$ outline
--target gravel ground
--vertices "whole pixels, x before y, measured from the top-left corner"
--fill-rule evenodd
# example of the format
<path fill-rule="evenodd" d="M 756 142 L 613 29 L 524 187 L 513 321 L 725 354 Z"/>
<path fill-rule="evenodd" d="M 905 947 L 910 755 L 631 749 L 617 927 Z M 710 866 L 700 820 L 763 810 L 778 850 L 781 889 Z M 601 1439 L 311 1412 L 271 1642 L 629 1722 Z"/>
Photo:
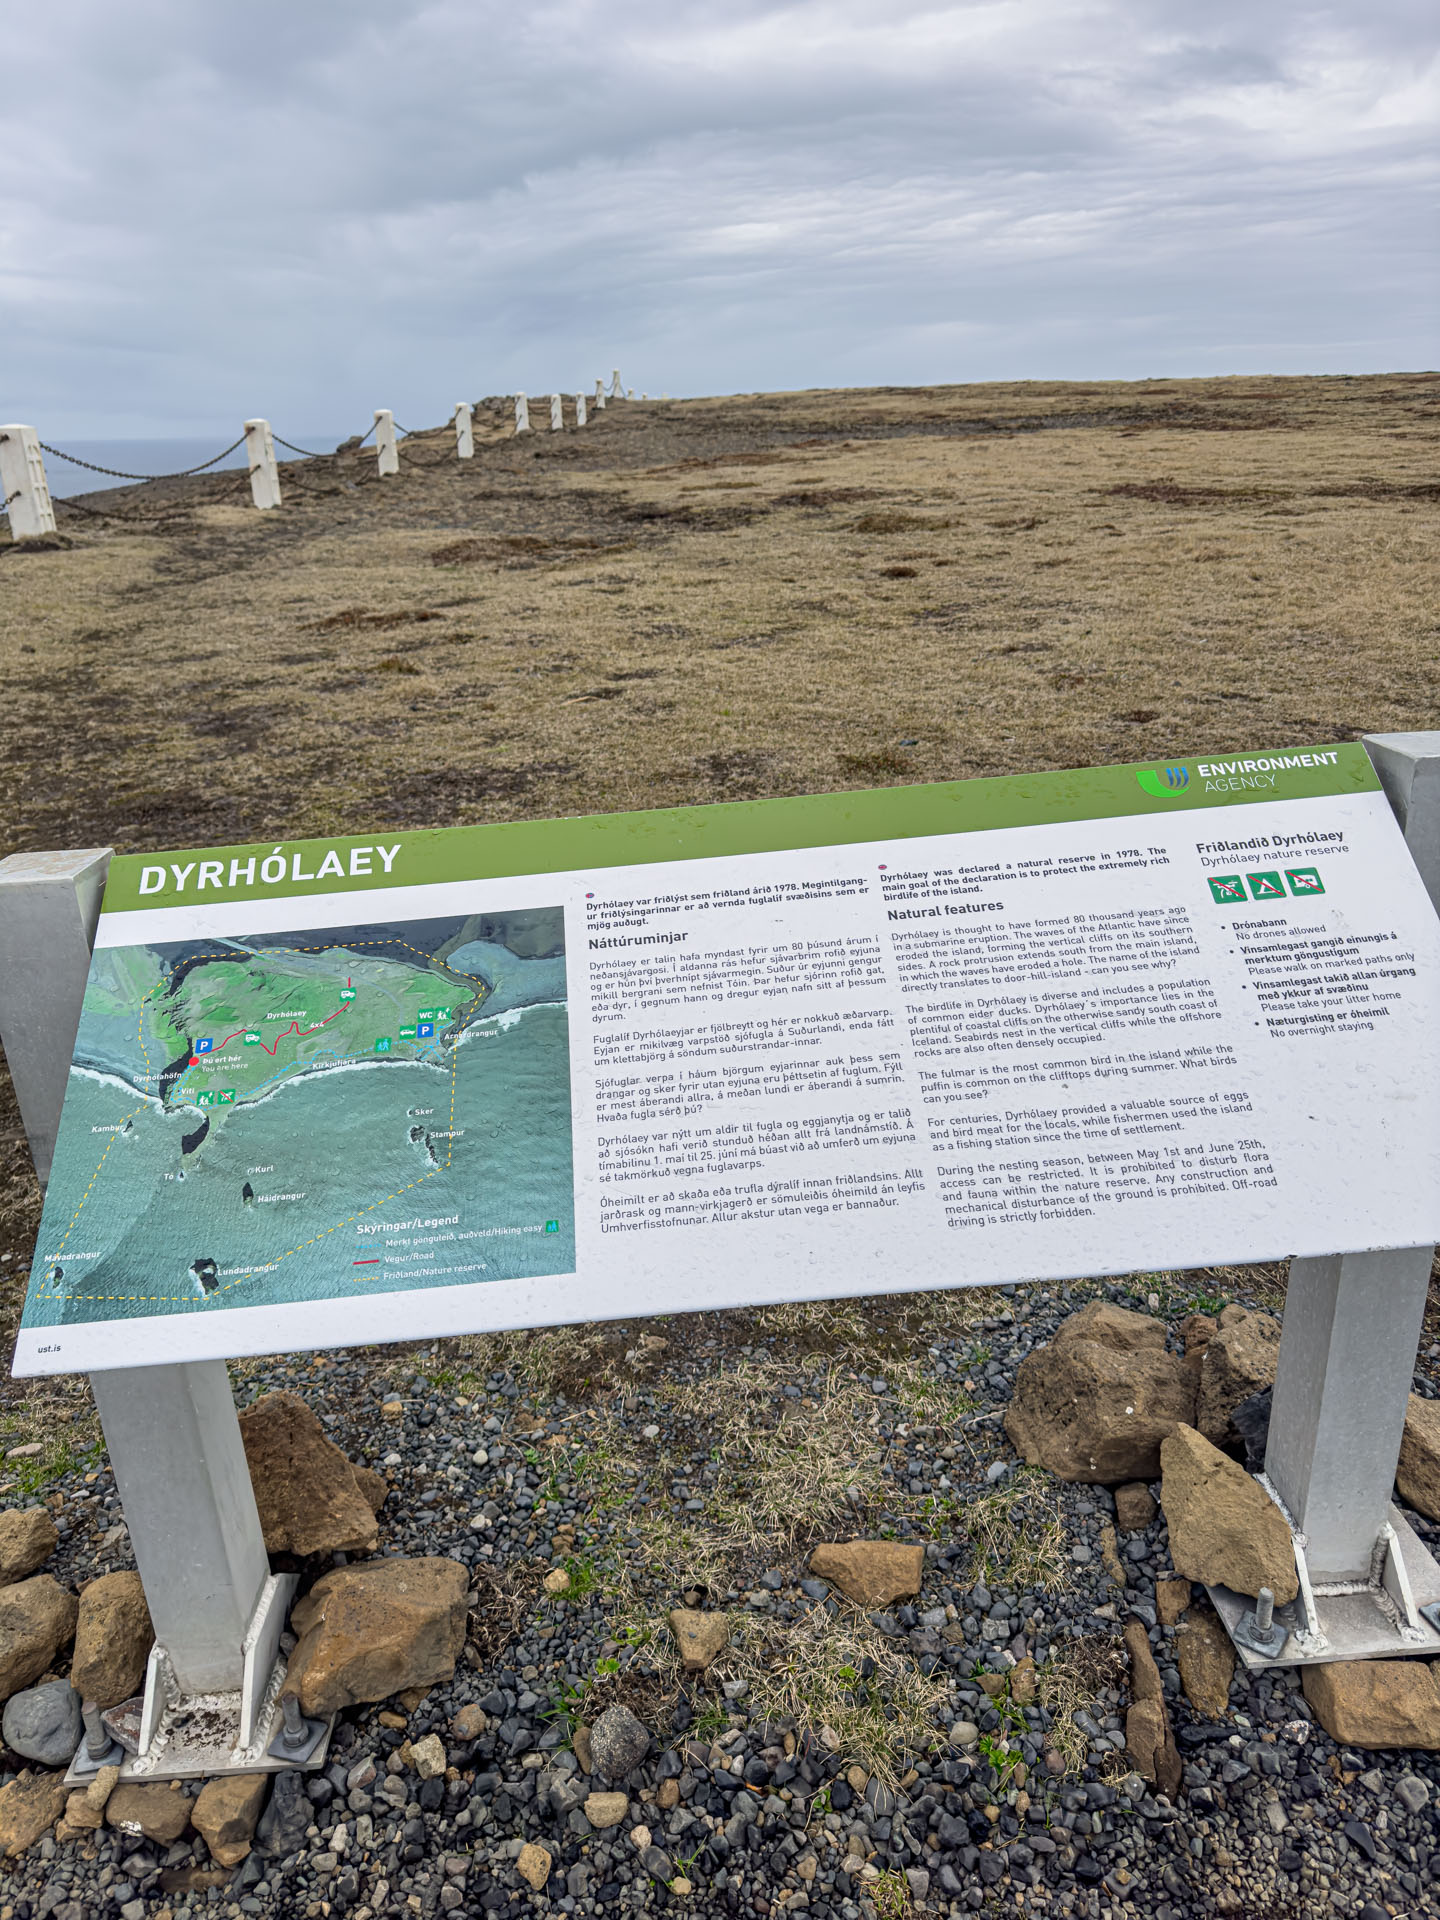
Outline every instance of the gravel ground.
<path fill-rule="evenodd" d="M 1198 1720 L 1181 1691 L 1172 1629 L 1155 1625 L 1155 1581 L 1169 1570 L 1164 1521 L 1119 1539 L 1127 1585 L 1120 1595 L 1102 1560 L 1112 1496 L 1018 1468 L 1000 1425 L 1020 1358 L 1096 1292 L 1173 1319 L 1213 1304 L 1187 1276 L 1150 1276 L 1134 1284 L 944 1296 L 916 1357 L 887 1303 L 721 1315 L 535 1339 L 456 1342 L 410 1354 L 343 1354 L 236 1369 L 241 1400 L 279 1386 L 304 1394 L 337 1443 L 390 1478 L 381 1551 L 452 1556 L 473 1569 L 472 1634 L 454 1681 L 415 1702 L 395 1700 L 342 1715 L 324 1774 L 280 1776 L 255 1850 L 237 1871 L 218 1870 L 196 1837 L 166 1848 L 106 1828 L 97 1845 L 41 1843 L 0 1877 L 0 1920 L 197 1913 L 280 1915 L 607 1913 L 635 1908 L 897 1920 L 911 1911 L 1156 1915 L 1416 1915 L 1440 1911 L 1440 1755 L 1345 1752 L 1317 1726 L 1294 1678 L 1236 1679 L 1224 1722 Z M 805 1572 L 810 1543 L 851 1533 L 927 1541 L 924 1589 L 912 1603 L 866 1617 Z M 1147 1791 L 1123 1756 L 1126 1670 L 1119 1625 L 1132 1613 L 1148 1624 L 1185 1767 L 1177 1805 Z M 83 1460 L 45 1488 L 63 1537 L 49 1570 L 69 1586 L 132 1561 L 108 1472 Z M 611 1781 L 586 1775 L 588 1726 L 614 1702 L 630 1707 L 654 1736 L 618 1825 L 596 1832 L 582 1808 Z M 818 1515 L 763 1526 L 776 1491 L 793 1494 L 803 1432 L 842 1446 L 856 1423 L 873 1448 L 813 1483 Z M 676 1603 L 728 1610 L 733 1645 L 702 1680 L 681 1675 L 664 1618 Z M 447 1773 L 422 1781 L 407 1745 L 435 1732 L 446 1749 Z M 527 1841 L 545 1847 L 554 1864 L 542 1893 L 522 1880 L 515 1861 Z M 1027 1654 L 1038 1664 L 1036 1697 L 1004 1684 Z M 571 1574 L 569 1595 L 547 1596 L 541 1581 L 557 1565 Z M 734 1441 L 736 1409 L 749 1423 L 749 1450 Z M 1416 1387 L 1435 1395 L 1431 1352 Z M 757 1524 L 736 1530 L 737 1494 Z"/>

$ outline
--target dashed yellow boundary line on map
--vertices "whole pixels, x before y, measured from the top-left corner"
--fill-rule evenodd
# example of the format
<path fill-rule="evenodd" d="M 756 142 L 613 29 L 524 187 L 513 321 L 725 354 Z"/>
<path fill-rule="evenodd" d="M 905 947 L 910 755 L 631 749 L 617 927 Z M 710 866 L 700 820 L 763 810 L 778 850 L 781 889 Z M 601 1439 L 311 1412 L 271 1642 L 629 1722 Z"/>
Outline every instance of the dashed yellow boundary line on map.
<path fill-rule="evenodd" d="M 452 1043 L 449 1138 L 445 1160 L 423 1175 L 285 1252 L 266 1263 L 264 1272 L 271 1271 L 282 1262 L 387 1205 L 401 1195 L 420 1186 L 452 1165 L 458 1058 L 454 1045 L 484 1004 L 482 997 L 470 1017 L 460 1026 Z M 209 1300 L 263 1276 L 258 1269 L 230 1281 L 210 1294 L 81 1294 L 62 1289 L 36 1292 L 37 1301 L 60 1302 L 166 1304 L 172 1303 L 195 1304 L 198 1299 Z M 425 961 L 427 972 L 438 965 L 457 980 L 468 981 L 484 994 L 487 983 L 479 976 L 470 975 L 400 939 L 363 941 L 306 948 L 246 949 L 254 958 L 282 956 L 302 952 L 348 951 L 369 945 L 389 947 L 402 946 Z M 48 1265 L 57 1264 L 123 1127 L 111 1134 L 95 1170 Z M 152 996 L 167 983 L 162 980 L 149 990 L 140 1004 L 136 1038 L 145 1060 L 147 1074 L 153 1071 L 143 1032 L 144 1015 Z M 171 972 L 190 961 L 216 957 L 209 953 L 178 957 L 172 964 Z M 145 1109 L 144 1101 L 126 1116 L 126 1124 Z M 366 1284 L 352 1277 L 353 1284 Z"/>

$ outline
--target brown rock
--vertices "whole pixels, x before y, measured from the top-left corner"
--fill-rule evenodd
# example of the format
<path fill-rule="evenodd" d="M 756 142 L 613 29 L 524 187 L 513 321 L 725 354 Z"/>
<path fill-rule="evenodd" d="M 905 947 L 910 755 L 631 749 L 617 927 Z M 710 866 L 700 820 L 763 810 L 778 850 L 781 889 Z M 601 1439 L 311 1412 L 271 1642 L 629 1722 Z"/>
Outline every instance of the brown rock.
<path fill-rule="evenodd" d="M 1100 1531 L 1100 1545 L 1101 1559 L 1108 1577 L 1116 1588 L 1123 1591 L 1126 1584 L 1124 1568 L 1119 1556 L 1116 1529 L 1111 1523 L 1104 1522 Z"/>
<path fill-rule="evenodd" d="M 359 1489 L 350 1461 L 325 1435 L 321 1423 L 301 1398 L 286 1392 L 269 1393 L 238 1415 L 267 1552 L 303 1554 L 372 1550 L 379 1536 L 374 1513 Z"/>
<path fill-rule="evenodd" d="M 605 1829 L 616 1826 L 626 1817 L 629 1804 L 628 1796 L 621 1792 L 592 1792 L 583 1803 L 583 1810 L 586 1818 L 595 1829 Z"/>
<path fill-rule="evenodd" d="M 1142 1482 L 1131 1482 L 1115 1489 L 1116 1523 L 1119 1530 L 1128 1532 L 1144 1530 L 1153 1522 L 1157 1513 L 1157 1505 L 1147 1486 Z"/>
<path fill-rule="evenodd" d="M 43 1506 L 0 1511 L 0 1586 L 12 1584 L 37 1570 L 53 1553 L 58 1543 L 58 1536 L 49 1512 Z"/>
<path fill-rule="evenodd" d="M 546 1848 L 533 1842 L 527 1842 L 516 1859 L 516 1871 L 537 1893 L 543 1889 L 549 1878 L 552 1865 L 552 1856 Z"/>
<path fill-rule="evenodd" d="M 5 1700 L 46 1673 L 57 1653 L 74 1634 L 77 1609 L 75 1597 L 61 1588 L 51 1576 L 41 1574 L 0 1588 L 0 1700 Z"/>
<path fill-rule="evenodd" d="M 1409 1398 L 1395 1482 L 1401 1498 L 1410 1508 L 1432 1520 L 1440 1519 L 1440 1402 L 1431 1402 L 1413 1394 Z"/>
<path fill-rule="evenodd" d="M 572 1582 L 569 1572 L 564 1567 L 556 1567 L 547 1572 L 542 1583 L 544 1589 L 547 1594 L 556 1597 L 566 1594 L 570 1589 Z"/>
<path fill-rule="evenodd" d="M 1143 1777 L 1173 1799 L 1181 1783 L 1182 1769 L 1165 1702 L 1163 1683 L 1152 1653 L 1144 1623 L 1132 1617 L 1124 1627 L 1124 1640 L 1130 1660 L 1132 1705 L 1126 1718 L 1127 1747 Z"/>
<path fill-rule="evenodd" d="M 1179 1359 L 1164 1349 L 1165 1329 L 1160 1321 L 1102 1302 L 1093 1302 L 1061 1323 L 1050 1343 L 1028 1355 L 1019 1368 L 1005 1430 L 1029 1464 L 1045 1466 L 1064 1480 L 1103 1483 L 1150 1479 L 1158 1472 L 1160 1443 L 1177 1425 L 1194 1420 L 1195 1384 Z"/>
<path fill-rule="evenodd" d="M 56 1829 L 56 1839 L 59 1844 L 96 1830 L 104 1824 L 104 1809 L 92 1805 L 87 1790 L 78 1789 L 68 1793 L 63 1816 Z"/>
<path fill-rule="evenodd" d="M 351 1462 L 351 1468 L 357 1489 L 374 1515 L 379 1516 L 390 1491 L 390 1484 L 382 1474 L 359 1463 Z"/>
<path fill-rule="evenodd" d="M 411 1686 L 428 1686 L 449 1681 L 464 1642 L 468 1575 L 462 1563 L 440 1558 L 407 1559 L 397 1557 L 335 1569 L 321 1578 L 292 1610 L 291 1627 L 301 1637 L 290 1659 L 285 1690 L 296 1694 L 306 1715 L 323 1716 L 352 1704 L 378 1701 Z"/>
<path fill-rule="evenodd" d="M 1159 1791 L 1173 1798 L 1177 1792 L 1182 1778 L 1182 1767 L 1162 1697 L 1134 1701 L 1128 1710 L 1126 1720 L 1126 1746 L 1137 1771 Z"/>
<path fill-rule="evenodd" d="M 1038 1692 L 1038 1678 L 1033 1657 L 1026 1655 L 1018 1661 L 1010 1673 L 1010 1696 L 1015 1703 L 1021 1706 L 1034 1705 Z"/>
<path fill-rule="evenodd" d="M 270 1781 L 269 1776 L 262 1774 L 243 1774 L 212 1779 L 203 1786 L 191 1809 L 191 1820 L 220 1866 L 236 1867 L 250 1854 L 254 1832 L 266 1799 Z"/>
<path fill-rule="evenodd" d="M 1230 1417 L 1234 1408 L 1253 1394 L 1274 1384 L 1281 1332 L 1280 1322 L 1270 1315 L 1230 1305 L 1221 1314 L 1218 1327 L 1204 1348 L 1195 1426 L 1217 1446 L 1237 1447 L 1242 1443 Z"/>
<path fill-rule="evenodd" d="M 1135 1617 L 1125 1623 L 1123 1636 L 1131 1666 L 1131 1696 L 1135 1701 L 1152 1699 L 1164 1701 L 1163 1684 L 1152 1653 L 1144 1624 Z"/>
<path fill-rule="evenodd" d="M 677 1608 L 670 1612 L 670 1624 L 678 1645 L 684 1669 L 692 1673 L 704 1672 L 718 1655 L 729 1645 L 730 1635 L 728 1619 L 725 1615 Z"/>
<path fill-rule="evenodd" d="M 122 1831 L 137 1833 L 168 1846 L 176 1841 L 189 1825 L 193 1804 L 187 1795 L 164 1783 L 123 1782 L 112 1791 L 106 1806 L 106 1823 Z"/>
<path fill-rule="evenodd" d="M 919 1592 L 924 1568 L 924 1545 L 885 1541 L 859 1541 L 823 1544 L 813 1551 L 809 1565 L 811 1576 L 829 1581 L 857 1605 L 867 1608 L 884 1606 Z"/>
<path fill-rule="evenodd" d="M 1162 1500 L 1168 1525 L 1171 1559 L 1178 1574 L 1206 1585 L 1217 1584 L 1254 1597 L 1262 1585 L 1270 1588 L 1278 1605 L 1290 1601 L 1298 1591 L 1293 1544 L 1288 1526 L 1276 1506 L 1246 1471 L 1190 1426 L 1180 1426 L 1162 1446 Z"/>
<path fill-rule="evenodd" d="M 1163 1322 L 1149 1315 L 1139 1313 L 1102 1300 L 1092 1300 L 1060 1323 L 1050 1344 L 1064 1344 L 1070 1341 L 1095 1342 L 1117 1352 L 1133 1352 L 1165 1349 L 1166 1329 Z"/>
<path fill-rule="evenodd" d="M 1431 1665 L 1419 1660 L 1370 1660 L 1304 1667 L 1301 1672 L 1304 1695 L 1326 1732 L 1340 1745 L 1367 1749 L 1405 1749 L 1440 1750 L 1440 1694 Z"/>
<path fill-rule="evenodd" d="M 85 1789 L 85 1795 L 89 1808 L 96 1813 L 103 1813 L 110 1796 L 119 1782 L 119 1765 L 112 1764 L 100 1767 Z"/>
<path fill-rule="evenodd" d="M 1203 1365 L 1204 1350 L 1217 1328 L 1218 1322 L 1209 1316 L 1198 1314 L 1191 1314 L 1180 1323 L 1180 1332 L 1184 1347 L 1184 1364 L 1196 1381 L 1197 1393 Z"/>
<path fill-rule="evenodd" d="M 679 1804 L 680 1792 L 678 1780 L 671 1778 L 660 1782 L 656 1789 L 656 1804 L 663 1811 L 671 1811 Z"/>
<path fill-rule="evenodd" d="M 1180 1624 L 1176 1637 L 1177 1659 L 1182 1685 L 1188 1700 L 1198 1713 L 1210 1721 L 1222 1720 L 1228 1712 L 1230 1686 L 1236 1663 L 1234 1648 L 1217 1616 L 1207 1608 L 1203 1610 L 1192 1610 Z"/>
<path fill-rule="evenodd" d="M 587 1776 L 592 1775 L 594 1771 L 593 1756 L 589 1729 L 584 1726 L 577 1726 L 572 1736 L 572 1747 L 582 1773 Z"/>
<path fill-rule="evenodd" d="M 60 1817 L 66 1806 L 67 1792 L 60 1772 L 33 1774 L 27 1771 L 0 1791 L 0 1853 L 11 1856 L 21 1854 L 42 1837 Z"/>
<path fill-rule="evenodd" d="M 71 1683 L 85 1700 L 94 1700 L 104 1709 L 142 1692 L 148 1656 L 154 1641 L 154 1632 L 140 1576 L 133 1572 L 115 1572 L 91 1581 L 82 1591 L 79 1602 Z"/>
<path fill-rule="evenodd" d="M 489 1724 L 487 1715 L 477 1703 L 471 1702 L 462 1706 L 453 1717 L 451 1723 L 451 1732 L 458 1742 L 469 1743 L 484 1734 Z"/>
<path fill-rule="evenodd" d="M 1156 1582 L 1156 1606 L 1159 1623 L 1163 1626 L 1174 1626 L 1190 1604 L 1192 1590 L 1190 1581 L 1182 1579 L 1163 1579 Z"/>

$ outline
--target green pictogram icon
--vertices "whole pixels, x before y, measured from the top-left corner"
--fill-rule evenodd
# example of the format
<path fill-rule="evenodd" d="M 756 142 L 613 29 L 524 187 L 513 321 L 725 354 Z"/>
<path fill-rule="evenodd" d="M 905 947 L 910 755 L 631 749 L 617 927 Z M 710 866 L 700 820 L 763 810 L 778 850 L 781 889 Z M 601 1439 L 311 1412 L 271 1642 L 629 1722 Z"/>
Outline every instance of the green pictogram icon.
<path fill-rule="evenodd" d="M 393 1044 L 391 1036 L 381 1036 L 375 1040 L 375 1052 L 380 1053 L 389 1053 L 392 1049 Z"/>
<path fill-rule="evenodd" d="M 1252 898 L 1257 900 L 1279 898 L 1285 898 L 1285 888 L 1279 872 L 1256 872 L 1246 876 Z"/>
<path fill-rule="evenodd" d="M 1242 877 L 1237 876 L 1211 876 L 1208 881 L 1213 901 L 1222 904 L 1244 903 L 1246 898 Z"/>
<path fill-rule="evenodd" d="M 246 1031 L 243 1037 L 243 1045 L 250 1046 L 261 1044 L 261 1034 L 257 1031 Z"/>
<path fill-rule="evenodd" d="M 1293 895 L 1315 895 L 1326 892 L 1317 867 L 1304 867 L 1285 869 L 1285 875 Z"/>
<path fill-rule="evenodd" d="M 416 1027 L 413 1025 L 399 1027 L 399 1036 L 402 1040 L 407 1039 L 414 1039 L 416 1036 Z"/>
<path fill-rule="evenodd" d="M 234 1104 L 236 1095 L 234 1089 L 223 1089 L 218 1091 L 218 1104 Z"/>
<path fill-rule="evenodd" d="M 201 1107 L 210 1107 L 216 1103 L 216 1092 L 211 1089 L 198 1090 L 195 1096 L 196 1104 Z"/>
<path fill-rule="evenodd" d="M 559 1222 L 556 1220 L 548 1220 L 545 1224 L 544 1230 L 546 1234 L 559 1233 Z"/>
<path fill-rule="evenodd" d="M 356 990 L 350 987 L 344 987 L 339 990 L 339 997 L 342 1002 L 353 1000 L 356 996 Z"/>

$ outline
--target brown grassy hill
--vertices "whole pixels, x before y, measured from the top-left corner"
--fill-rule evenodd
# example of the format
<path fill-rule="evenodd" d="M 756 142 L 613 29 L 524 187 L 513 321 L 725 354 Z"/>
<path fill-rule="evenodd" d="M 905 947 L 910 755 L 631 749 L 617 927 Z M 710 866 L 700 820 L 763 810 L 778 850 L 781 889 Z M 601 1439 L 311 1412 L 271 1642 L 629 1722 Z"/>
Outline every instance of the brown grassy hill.
<path fill-rule="evenodd" d="M 258 515 L 235 474 L 90 496 L 58 511 L 71 545 L 38 553 L 0 547 L 0 670 L 10 700 L 0 745 L 0 850 L 106 842 L 133 849 L 599 810 L 1281 745 L 1435 723 L 1440 376 L 1003 385 L 614 403 L 582 430 L 511 437 L 508 402 L 482 407 L 476 459 L 460 464 L 445 429 L 403 442 L 399 478 L 379 480 L 370 448 L 284 468 L 285 507 Z"/>

